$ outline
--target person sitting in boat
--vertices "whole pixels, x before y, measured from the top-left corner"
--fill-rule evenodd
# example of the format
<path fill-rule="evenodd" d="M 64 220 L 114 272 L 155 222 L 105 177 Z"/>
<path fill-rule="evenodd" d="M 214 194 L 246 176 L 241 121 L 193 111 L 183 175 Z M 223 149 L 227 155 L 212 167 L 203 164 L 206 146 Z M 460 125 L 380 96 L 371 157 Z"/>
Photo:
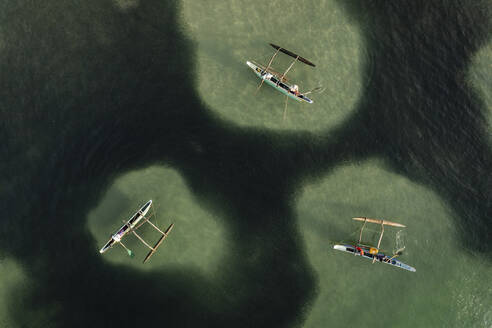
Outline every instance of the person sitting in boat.
<path fill-rule="evenodd" d="M 296 96 L 299 95 L 298 85 L 294 84 L 295 85 L 292 85 L 290 89 Z"/>

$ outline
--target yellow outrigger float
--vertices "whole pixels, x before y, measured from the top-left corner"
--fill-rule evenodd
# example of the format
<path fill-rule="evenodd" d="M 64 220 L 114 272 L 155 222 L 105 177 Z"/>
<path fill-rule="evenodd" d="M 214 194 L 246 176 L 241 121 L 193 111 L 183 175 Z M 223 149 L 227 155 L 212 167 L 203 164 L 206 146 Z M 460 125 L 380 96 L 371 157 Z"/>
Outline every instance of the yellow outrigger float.
<path fill-rule="evenodd" d="M 353 244 L 335 244 L 333 247 L 334 249 L 372 260 L 372 263 L 379 262 L 384 263 L 410 271 L 415 273 L 416 269 L 394 258 L 401 255 L 404 249 L 404 247 L 396 251 L 391 257 L 386 255 L 380 251 L 380 246 L 384 232 L 384 226 L 387 225 L 389 226 L 405 228 L 405 225 L 386 220 L 366 218 L 364 217 L 353 218 L 353 220 L 364 222 L 364 223 L 360 231 L 358 242 Z M 378 242 L 377 247 L 362 244 L 362 236 L 366 223 L 373 223 L 381 225 L 381 230 Z"/>

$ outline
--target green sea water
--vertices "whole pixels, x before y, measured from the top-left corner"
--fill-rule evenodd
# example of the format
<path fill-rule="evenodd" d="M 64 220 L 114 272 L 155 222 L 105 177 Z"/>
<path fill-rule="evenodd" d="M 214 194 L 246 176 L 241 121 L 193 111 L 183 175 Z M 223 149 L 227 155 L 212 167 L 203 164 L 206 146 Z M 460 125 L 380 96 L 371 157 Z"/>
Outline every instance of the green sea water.
<path fill-rule="evenodd" d="M 373 99 L 383 111 L 371 107 L 363 112 L 370 83 L 394 78 L 392 70 L 374 66 L 374 48 L 381 46 L 367 35 L 402 33 L 401 26 L 425 26 L 426 18 L 413 24 L 393 22 L 394 31 L 375 31 L 393 18 L 381 15 L 373 26 L 362 23 L 377 12 L 377 5 L 355 15 L 348 1 L 298 1 L 292 4 L 258 1 L 178 1 L 175 14 L 180 33 L 193 45 L 189 54 L 168 51 L 163 57 L 190 55 L 191 64 L 175 70 L 190 73 L 190 99 L 196 99 L 205 115 L 219 122 L 203 135 L 192 135 L 202 121 L 187 124 L 156 115 L 145 122 L 162 133 L 139 139 L 145 129 L 132 130 L 123 142 L 114 135 L 115 126 L 126 119 L 133 128 L 131 108 L 144 115 L 149 106 L 165 113 L 171 105 L 186 114 L 191 105 L 176 106 L 150 92 L 141 100 L 137 94 L 158 84 L 157 89 L 170 88 L 170 80 L 160 85 L 152 74 L 168 61 L 155 58 L 165 43 L 166 33 L 155 33 L 155 26 L 166 26 L 162 7 L 151 13 L 141 0 L 117 0 L 60 8 L 53 4 L 27 10 L 5 3 L 0 28 L 0 59 L 25 56 L 13 44 L 29 44 L 40 35 L 47 50 L 37 49 L 32 71 L 3 75 L 11 93 L 32 82 L 34 96 L 17 97 L 19 103 L 2 104 L 2 115 L 16 118 L 23 106 L 61 113 L 77 111 L 76 120 L 64 121 L 64 116 L 46 115 L 49 124 L 31 122 L 32 113 L 25 114 L 35 136 L 39 125 L 43 138 L 26 138 L 29 128 L 6 129 L 9 143 L 3 166 L 28 168 L 4 178 L 1 193 L 25 200 L 26 207 L 19 216 L 46 219 L 43 214 L 66 203 L 55 221 L 72 238 L 66 251 L 55 252 L 48 244 L 57 234 L 44 234 L 26 224 L 5 224 L 1 236 L 13 235 L 0 252 L 0 328 L 29 327 L 62 327 L 76 317 L 104 325 L 120 313 L 120 305 L 97 308 L 94 295 L 114 294 L 118 302 L 135 305 L 145 298 L 160 312 L 150 314 L 138 307 L 140 324 L 155 324 L 168 315 L 172 327 L 205 325 L 247 327 L 250 321 L 260 327 L 264 316 L 270 326 L 329 327 L 492 327 L 492 264 L 490 257 L 466 243 L 476 237 L 466 229 L 466 214 L 479 208 L 480 216 L 490 215 L 490 206 L 481 208 L 450 193 L 448 184 L 439 185 L 446 177 L 469 188 L 463 162 L 484 181 L 491 178 L 487 165 L 474 166 L 481 158 L 468 163 L 469 154 L 436 160 L 445 164 L 422 178 L 419 171 L 428 164 L 405 147 L 418 164 L 409 168 L 385 155 L 347 156 L 343 150 L 355 146 L 347 135 L 336 132 L 362 117 L 371 117 L 382 130 L 397 131 L 395 140 L 418 139 L 430 162 L 436 148 L 425 148 L 439 142 L 426 137 L 427 120 L 406 129 L 405 124 L 429 109 L 425 105 L 432 97 L 415 105 L 412 94 L 429 86 L 410 88 L 407 95 L 412 106 L 391 106 L 382 99 L 398 97 L 389 91 Z M 400 260 L 418 269 L 415 274 L 332 250 L 332 242 L 354 239 L 359 226 L 350 219 L 357 216 L 382 218 L 406 224 L 406 230 L 387 228 L 382 247 L 391 252 L 398 242 L 406 247 Z M 245 64 L 247 59 L 267 63 L 274 51 L 267 43 L 276 43 L 316 63 L 316 69 L 297 62 L 289 77 L 305 91 L 323 85 L 324 93 L 312 94 L 313 105 L 288 101 L 284 119 L 285 97 L 266 84 L 256 93 L 259 80 Z M 59 126 L 82 131 L 84 137 L 103 130 L 94 143 L 138 150 L 158 143 L 155 159 L 132 165 L 127 157 L 113 158 L 104 154 L 94 159 L 90 150 L 82 158 L 99 163 L 83 169 L 95 171 L 90 179 L 79 181 L 67 174 L 75 164 L 71 161 L 50 163 L 50 157 L 80 150 L 56 147 L 61 143 L 71 144 L 70 134 L 57 135 Z M 154 200 L 154 222 L 161 228 L 176 224 L 169 237 L 147 265 L 140 262 L 148 251 L 131 236 L 125 244 L 136 253 L 133 259 L 116 247 L 101 256 L 98 251 L 116 229 L 149 199 Z M 462 73 L 483 109 L 486 145 L 492 144 L 492 48 L 489 40 L 478 48 Z M 128 294 L 108 290 L 94 282 L 71 293 L 58 292 L 74 284 L 69 275 L 79 272 L 78 279 L 98 277 L 117 290 L 129 289 Z M 450 127 L 467 127 L 461 118 L 441 116 L 455 123 L 436 127 L 449 137 L 451 144 L 464 136 Z M 64 47 L 49 49 L 55 39 L 44 26 L 51 26 L 69 41 Z M 68 62 L 69 66 L 39 65 L 39 52 Z M 289 66 L 291 58 L 280 54 L 273 67 L 281 71 Z M 22 33 L 6 28 L 15 26 L 5 12 L 23 20 Z M 33 177 L 44 171 L 52 186 L 47 190 Z M 119 58 L 136 52 L 146 59 L 136 64 Z M 159 236 L 146 226 L 141 232 L 151 245 Z M 111 104 L 118 108 L 118 115 L 96 116 Z M 29 242 L 14 227 L 36 242 L 27 249 L 10 246 Z M 130 86 L 120 91 L 107 75 Z M 128 72 L 133 64 L 142 75 L 143 82 Z M 173 147 L 193 149 L 173 158 Z M 81 84 L 65 83 L 65 76 L 70 76 Z M 60 265 L 56 256 L 74 259 Z M 377 134 L 375 145 L 389 142 Z M 2 120 L 17 128 L 17 119 Z M 57 269 L 64 274 L 58 283 L 55 278 Z M 440 86 L 440 75 L 429 79 Z M 105 73 L 83 75 L 92 69 Z M 393 121 L 392 110 L 402 113 Z M 374 243 L 376 231 L 367 232 Z M 97 116 L 98 124 L 85 124 Z M 100 94 L 117 94 L 108 100 Z M 391 42 L 389 48 L 405 46 Z M 160 139 L 171 139 L 162 147 Z M 78 218 L 77 225 L 65 223 Z M 422 71 L 417 76 L 436 72 Z M 292 174 L 277 179 L 284 172 Z"/>
<path fill-rule="evenodd" d="M 316 296 L 308 310 L 303 327 L 318 327 L 326 325 L 333 327 L 413 327 L 420 326 L 489 327 L 492 323 L 492 286 L 487 282 L 492 272 L 492 265 L 461 246 L 458 240 L 456 228 L 450 218 L 452 212 L 435 193 L 387 170 L 381 161 L 369 160 L 361 163 L 347 165 L 316 181 L 303 184 L 295 205 L 297 219 L 309 262 L 316 274 L 317 283 Z M 168 240 L 148 264 L 142 265 L 141 261 L 148 250 L 134 238 L 126 244 L 138 255 L 131 260 L 122 249 L 113 249 L 102 256 L 107 263 L 129 266 L 143 272 L 168 267 L 194 268 L 213 281 L 219 276 L 220 263 L 233 248 L 234 240 L 230 240 L 219 215 L 208 214 L 206 206 L 194 199 L 178 173 L 170 168 L 154 166 L 127 174 L 117 179 L 94 211 L 90 212 L 88 224 L 96 242 L 92 246 L 95 250 L 108 240 L 107 231 L 116 231 L 120 224 L 116 219 L 132 212 L 139 205 L 151 197 L 154 201 L 156 221 L 163 227 L 174 221 L 175 226 Z M 356 240 L 360 226 L 351 221 L 354 216 L 379 217 L 405 224 L 407 229 L 386 228 L 382 244 L 389 253 L 395 249 L 399 232 L 398 242 L 406 248 L 400 260 L 415 267 L 417 271 L 412 273 L 338 252 L 332 249 L 333 242 Z M 366 229 L 365 240 L 376 243 L 380 227 Z M 156 239 L 150 228 L 143 236 Z M 164 186 L 157 181 L 166 181 Z"/>
<path fill-rule="evenodd" d="M 333 1 L 318 1 L 315 6 L 311 1 L 297 1 L 294 6 L 262 1 L 252 1 L 246 5 L 238 0 L 211 6 L 209 2 L 186 1 L 182 2 L 182 21 L 189 36 L 195 42 L 197 49 L 196 55 L 197 75 L 196 87 L 201 97 L 214 114 L 241 127 L 269 128 L 279 130 L 299 130 L 318 131 L 337 126 L 350 114 L 361 94 L 362 84 L 362 67 L 365 57 L 364 46 L 356 25 L 348 19 L 340 5 Z M 271 42 L 295 52 L 316 64 L 314 68 L 298 62 L 288 74 L 292 82 L 298 84 L 302 92 L 321 86 L 325 88 L 323 93 L 311 94 L 314 104 L 306 104 L 287 101 L 287 112 L 284 119 L 285 97 L 274 89 L 266 85 L 256 92 L 260 81 L 246 64 L 247 60 L 253 60 L 266 65 L 276 51 L 267 44 Z M 275 71 L 284 72 L 292 62 L 291 57 L 280 54 L 272 64 Z"/>
<path fill-rule="evenodd" d="M 339 168 L 332 174 L 304 187 L 297 207 L 300 227 L 304 236 L 310 261 L 319 277 L 318 296 L 306 322 L 305 327 L 318 327 L 329 321 L 333 326 L 402 327 L 432 326 L 471 327 L 490 326 L 492 293 L 491 285 L 486 282 L 492 271 L 492 266 L 462 247 L 457 240 L 457 231 L 450 217 L 451 211 L 436 194 L 386 170 L 384 164 L 378 161 L 371 160 L 366 162 Z M 417 272 L 412 273 L 376 264 L 330 249 L 329 241 L 352 240 L 357 239 L 360 225 L 356 226 L 350 221 L 353 216 L 381 217 L 407 225 L 402 243 L 406 248 L 400 260 L 415 267 Z M 388 254 L 396 249 L 398 228 L 386 228 L 381 248 L 388 247 Z M 379 227 L 372 227 L 373 231 L 379 232 Z M 377 239 L 371 239 L 372 244 L 377 244 Z"/>
<path fill-rule="evenodd" d="M 492 90 L 492 42 L 488 42 L 486 46 L 482 47 L 477 53 L 473 59 L 467 75 L 468 82 L 472 85 L 475 91 L 480 95 L 480 99 L 484 102 L 484 104 L 487 109 L 486 115 L 487 117 L 489 129 L 488 128 L 489 135 L 489 139 L 492 140 L 492 93 L 489 91 Z"/>
<path fill-rule="evenodd" d="M 191 267 L 213 277 L 219 262 L 222 260 L 230 242 L 219 216 L 200 205 L 198 201 L 192 194 L 179 174 L 174 170 L 164 167 L 154 166 L 143 170 L 130 173 L 116 180 L 103 199 L 100 205 L 89 214 L 88 225 L 95 238 L 95 247 L 102 246 L 109 238 L 109 234 L 118 230 L 129 218 L 135 211 L 136 197 L 140 200 L 142 206 L 147 200 L 152 199 L 154 205 L 150 213 L 154 213 L 151 220 L 163 231 L 172 223 L 176 223 L 169 237 L 169 242 L 165 242 L 161 256 L 155 257 L 146 265 L 142 265 L 142 261 L 149 250 L 135 238 L 130 238 L 126 244 L 135 254 L 135 259 L 130 259 L 124 249 L 113 249 L 103 256 L 109 263 L 125 265 L 129 265 L 138 270 L 148 271 L 159 267 L 176 266 Z M 149 226 L 145 224 L 139 232 L 150 245 L 154 245 L 160 235 Z M 157 181 L 165 181 L 164 185 Z"/>

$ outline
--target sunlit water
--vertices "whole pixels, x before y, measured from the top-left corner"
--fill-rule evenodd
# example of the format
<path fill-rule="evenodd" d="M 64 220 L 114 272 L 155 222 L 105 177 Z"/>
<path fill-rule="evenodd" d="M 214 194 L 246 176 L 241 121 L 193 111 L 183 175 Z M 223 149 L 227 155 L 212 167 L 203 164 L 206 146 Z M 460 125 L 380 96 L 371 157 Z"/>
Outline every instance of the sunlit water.
<path fill-rule="evenodd" d="M 4 140 L 1 190 L 5 218 L 0 230 L 0 328 L 22 327 L 197 326 L 230 327 L 282 326 L 317 327 L 492 327 L 492 298 L 490 240 L 482 236 L 490 227 L 490 187 L 492 127 L 491 84 L 491 45 L 480 28 L 483 18 L 478 6 L 373 5 L 355 1 L 299 1 L 290 5 L 260 1 L 202 2 L 187 0 L 179 2 L 118 0 L 65 6 L 7 1 L 0 5 L 1 117 Z M 382 244 L 389 253 L 400 243 L 406 247 L 400 260 L 418 269 L 413 273 L 332 250 L 333 242 L 356 239 L 359 226 L 350 219 L 356 216 L 382 218 L 406 224 L 405 230 L 387 228 Z M 260 81 L 246 65 L 246 59 L 267 63 L 274 51 L 267 43 L 276 43 L 316 63 L 316 69 L 297 62 L 289 76 L 304 91 L 323 85 L 324 93 L 312 94 L 313 105 L 289 101 L 266 84 L 256 93 Z M 125 244 L 136 253 L 133 259 L 117 246 L 101 256 L 98 251 L 116 229 L 150 198 L 154 201 L 153 220 L 162 229 L 174 222 L 175 228 L 148 264 L 140 263 L 148 250 L 130 235 Z M 273 65 L 279 72 L 289 66 L 291 58 L 281 54 Z M 146 226 L 141 235 L 152 244 L 159 236 Z M 379 227 L 372 227 L 366 236 L 374 242 Z"/>

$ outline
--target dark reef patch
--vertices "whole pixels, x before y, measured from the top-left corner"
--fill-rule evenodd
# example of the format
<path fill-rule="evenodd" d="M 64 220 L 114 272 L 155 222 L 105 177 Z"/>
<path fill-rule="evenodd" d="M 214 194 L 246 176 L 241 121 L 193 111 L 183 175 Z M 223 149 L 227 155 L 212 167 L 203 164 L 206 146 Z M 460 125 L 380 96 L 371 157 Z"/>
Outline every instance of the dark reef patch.
<path fill-rule="evenodd" d="M 372 74 L 355 113 L 341 126 L 322 135 L 242 129 L 223 122 L 206 108 L 195 92 L 193 46 L 178 27 L 177 18 L 178 1 L 142 1 L 137 8 L 119 13 L 110 2 L 90 0 L 82 4 L 4 0 L 0 14 L 5 45 L 0 54 L 0 119 L 2 140 L 0 169 L 2 173 L 0 243 L 3 252 L 19 261 L 32 283 L 19 293 L 11 312 L 21 327 L 127 327 L 165 325 L 177 327 L 290 327 L 304 322 L 306 306 L 315 298 L 315 276 L 307 261 L 295 220 L 294 202 L 297 189 L 303 181 L 325 175 L 338 165 L 380 155 L 397 172 L 433 189 L 454 211 L 466 246 L 490 256 L 492 228 L 492 149 L 487 140 L 486 107 L 465 82 L 464 76 L 472 56 L 489 38 L 490 25 L 487 2 L 412 1 L 404 2 L 372 1 L 339 1 L 354 20 L 358 21 L 366 43 Z M 93 242 L 84 222 L 114 177 L 126 171 L 156 163 L 167 163 L 181 173 L 196 196 L 222 213 L 227 229 L 236 242 L 216 281 L 209 281 L 198 272 L 167 270 L 149 274 L 107 264 L 87 246 Z"/>

